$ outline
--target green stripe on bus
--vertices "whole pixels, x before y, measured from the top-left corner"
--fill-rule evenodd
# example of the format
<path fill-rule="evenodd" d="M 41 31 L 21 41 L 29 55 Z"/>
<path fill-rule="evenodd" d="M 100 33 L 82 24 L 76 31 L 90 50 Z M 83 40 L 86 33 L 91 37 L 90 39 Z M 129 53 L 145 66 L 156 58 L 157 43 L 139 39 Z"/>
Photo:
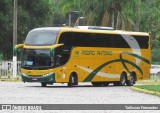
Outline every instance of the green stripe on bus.
<path fill-rule="evenodd" d="M 99 71 L 106 66 L 112 63 L 121 62 L 123 66 L 129 74 L 130 73 L 131 73 L 125 63 L 127 63 L 133 66 L 134 67 L 143 75 L 143 72 L 141 68 L 136 64 L 128 60 L 122 58 L 123 53 L 124 54 L 127 54 L 135 57 L 140 59 L 149 64 L 150 62 L 150 61 L 136 54 L 135 54 L 128 52 L 124 52 L 120 54 L 120 59 L 117 59 L 109 61 L 101 65 L 91 72 L 84 80 L 84 82 L 88 82 L 92 80 Z"/>

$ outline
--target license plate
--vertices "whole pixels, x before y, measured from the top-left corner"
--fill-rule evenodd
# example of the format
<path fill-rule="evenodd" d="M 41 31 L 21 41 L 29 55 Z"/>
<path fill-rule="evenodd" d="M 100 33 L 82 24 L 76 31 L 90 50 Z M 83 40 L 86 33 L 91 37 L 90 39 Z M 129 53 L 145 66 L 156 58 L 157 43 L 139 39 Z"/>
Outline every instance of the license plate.
<path fill-rule="evenodd" d="M 37 78 L 32 78 L 32 80 L 37 80 Z"/>

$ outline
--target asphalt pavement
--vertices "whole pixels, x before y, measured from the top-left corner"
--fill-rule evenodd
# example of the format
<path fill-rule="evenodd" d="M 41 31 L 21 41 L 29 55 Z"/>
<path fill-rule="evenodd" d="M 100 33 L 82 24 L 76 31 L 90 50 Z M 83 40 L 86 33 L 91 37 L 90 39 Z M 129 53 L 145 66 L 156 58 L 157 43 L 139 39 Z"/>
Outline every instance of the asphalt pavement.
<path fill-rule="evenodd" d="M 41 83 L 33 83 L 13 82 L 0 82 L 0 104 L 160 104 L 160 97 L 154 95 L 146 94 L 131 90 L 129 86 L 113 86 L 112 84 L 107 87 L 94 87 L 89 83 L 81 83 L 77 86 L 71 88 L 67 87 L 67 84 L 58 84 L 50 85 L 46 87 L 41 87 Z M 117 113 L 117 111 L 112 111 L 106 110 L 108 111 L 91 111 L 94 113 L 104 112 L 107 113 Z M 140 111 L 146 113 L 146 112 L 151 113 L 149 112 L 157 113 L 155 112 L 160 113 L 157 111 Z M 88 113 L 88 111 L 72 111 L 73 112 L 79 112 Z M 69 113 L 70 111 L 60 111 L 60 112 Z M 130 113 L 135 113 L 137 112 L 131 110 Z M 51 113 L 52 111 L 44 111 L 47 113 Z M 37 113 L 44 113 L 42 111 L 38 111 Z M 123 113 L 127 112 L 127 111 L 118 111 Z M 53 111 L 55 112 L 59 112 L 59 111 Z M 17 111 L 15 112 L 19 112 L 21 111 Z"/>

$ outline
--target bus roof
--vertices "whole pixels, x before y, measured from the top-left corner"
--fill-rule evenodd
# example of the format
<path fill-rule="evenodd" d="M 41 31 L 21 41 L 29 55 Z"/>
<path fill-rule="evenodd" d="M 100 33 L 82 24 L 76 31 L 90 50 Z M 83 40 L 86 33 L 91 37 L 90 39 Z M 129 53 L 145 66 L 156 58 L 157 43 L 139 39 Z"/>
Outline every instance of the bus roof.
<path fill-rule="evenodd" d="M 98 30 L 115 30 L 111 27 L 107 27 L 101 26 L 76 26 L 76 28 L 83 29 Z"/>
<path fill-rule="evenodd" d="M 100 33 L 109 34 L 123 34 L 138 35 L 142 35 L 149 36 L 149 34 L 145 32 L 135 32 L 131 31 L 117 30 L 111 30 L 111 28 L 108 30 L 106 30 L 102 29 L 104 30 L 90 29 L 86 29 L 86 27 L 84 27 L 84 30 L 82 26 L 81 28 L 75 27 L 77 28 L 71 27 L 44 27 L 40 28 L 36 28 L 31 31 L 34 31 L 43 30 L 41 31 L 46 30 L 57 32 L 77 32 L 92 33 L 98 33 L 102 34 Z"/>

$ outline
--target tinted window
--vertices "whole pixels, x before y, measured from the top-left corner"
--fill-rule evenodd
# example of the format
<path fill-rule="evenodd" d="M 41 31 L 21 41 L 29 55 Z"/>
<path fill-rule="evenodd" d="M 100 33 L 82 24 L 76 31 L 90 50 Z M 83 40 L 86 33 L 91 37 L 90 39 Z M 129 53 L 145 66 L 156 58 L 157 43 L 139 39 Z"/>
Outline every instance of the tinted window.
<path fill-rule="evenodd" d="M 134 36 L 135 40 L 136 39 L 140 46 L 140 48 L 144 48 L 142 49 L 148 48 L 149 42 L 149 37 L 147 36 Z"/>
<path fill-rule="evenodd" d="M 67 33 L 63 33 L 60 37 L 59 43 L 64 43 L 64 45 L 69 46 L 76 46 L 93 47 L 104 47 L 121 48 L 130 48 L 130 46 L 128 44 L 121 35 L 117 34 L 103 34 L 87 33 L 70 32 L 65 32 Z M 148 48 L 148 37 L 146 36 L 134 36 L 137 41 L 139 44 L 141 48 Z"/>
<path fill-rule="evenodd" d="M 73 39 L 72 41 L 73 37 L 72 39 L 72 33 L 68 32 L 64 33 L 61 34 L 58 44 L 59 43 L 63 43 L 65 47 L 66 46 L 73 46 Z"/>

